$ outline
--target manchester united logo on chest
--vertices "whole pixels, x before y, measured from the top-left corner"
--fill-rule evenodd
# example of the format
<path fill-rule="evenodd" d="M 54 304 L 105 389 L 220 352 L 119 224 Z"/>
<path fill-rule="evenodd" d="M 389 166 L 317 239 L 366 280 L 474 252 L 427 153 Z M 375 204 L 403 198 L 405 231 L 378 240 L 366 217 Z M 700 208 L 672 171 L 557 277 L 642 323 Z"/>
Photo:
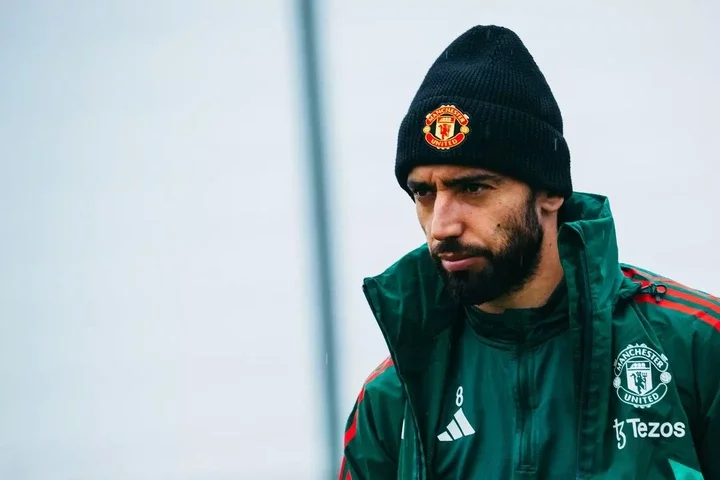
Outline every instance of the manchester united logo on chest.
<path fill-rule="evenodd" d="M 665 395 L 668 389 L 667 384 L 671 381 L 672 377 L 668 370 L 668 359 L 664 354 L 660 354 L 645 344 L 630 345 L 620 352 L 614 363 L 614 370 L 615 376 L 613 385 L 620 400 L 627 404 L 640 408 L 647 408 L 661 400 Z"/>

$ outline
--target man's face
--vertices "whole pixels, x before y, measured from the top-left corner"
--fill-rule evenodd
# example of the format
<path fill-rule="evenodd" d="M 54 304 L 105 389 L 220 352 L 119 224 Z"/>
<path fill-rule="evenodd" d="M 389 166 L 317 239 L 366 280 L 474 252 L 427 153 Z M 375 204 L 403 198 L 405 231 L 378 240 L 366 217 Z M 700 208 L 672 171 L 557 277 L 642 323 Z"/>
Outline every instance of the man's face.
<path fill-rule="evenodd" d="M 481 169 L 451 166 L 427 166 L 414 169 L 408 179 L 408 185 L 414 196 L 419 220 L 427 237 L 428 246 L 433 258 L 451 293 L 464 304 L 480 305 L 521 289 L 536 271 L 540 260 L 543 232 L 536 203 L 536 196 L 525 183 Z"/>

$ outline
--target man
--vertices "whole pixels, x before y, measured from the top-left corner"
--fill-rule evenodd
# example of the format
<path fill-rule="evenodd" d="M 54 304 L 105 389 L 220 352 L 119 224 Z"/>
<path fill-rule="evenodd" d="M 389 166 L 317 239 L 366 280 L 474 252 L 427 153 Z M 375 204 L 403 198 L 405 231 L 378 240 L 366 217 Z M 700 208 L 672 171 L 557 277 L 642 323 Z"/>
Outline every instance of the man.
<path fill-rule="evenodd" d="M 348 419 L 341 479 L 359 480 L 410 479 L 720 479 L 720 300 L 639 268 L 619 264 L 613 218 L 606 197 L 572 192 L 569 149 L 564 138 L 561 114 L 546 80 L 523 43 L 510 29 L 479 25 L 460 36 L 443 52 L 429 70 L 400 127 L 395 170 L 398 181 L 414 201 L 427 244 L 405 256 L 379 276 L 364 280 L 365 293 L 392 355 L 369 376 Z"/>

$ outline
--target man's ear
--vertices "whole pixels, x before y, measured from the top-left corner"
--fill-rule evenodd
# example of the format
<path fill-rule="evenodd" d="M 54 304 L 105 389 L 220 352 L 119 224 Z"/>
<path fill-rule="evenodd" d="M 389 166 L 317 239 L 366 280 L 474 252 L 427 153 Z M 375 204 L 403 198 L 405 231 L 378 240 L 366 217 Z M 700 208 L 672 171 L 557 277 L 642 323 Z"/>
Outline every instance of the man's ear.
<path fill-rule="evenodd" d="M 541 210 L 547 213 L 553 213 L 558 212 L 564 203 L 564 197 L 552 194 L 545 192 L 540 192 L 537 196 L 538 207 L 539 206 Z"/>

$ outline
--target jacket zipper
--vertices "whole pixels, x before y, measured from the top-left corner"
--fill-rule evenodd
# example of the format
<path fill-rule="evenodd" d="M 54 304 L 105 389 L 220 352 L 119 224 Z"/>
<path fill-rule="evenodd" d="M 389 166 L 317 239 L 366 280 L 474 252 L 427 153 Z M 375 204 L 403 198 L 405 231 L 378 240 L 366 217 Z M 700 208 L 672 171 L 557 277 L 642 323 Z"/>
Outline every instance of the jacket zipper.
<path fill-rule="evenodd" d="M 533 462 L 532 431 L 533 427 L 533 419 L 531 409 L 531 404 L 528 367 L 527 363 L 529 360 L 527 356 L 525 343 L 526 339 L 524 332 L 521 342 L 516 351 L 517 364 L 518 398 L 518 417 L 520 429 L 519 456 L 519 470 L 525 472 L 533 471 L 534 467 Z"/>
<path fill-rule="evenodd" d="M 412 419 L 412 427 L 414 431 L 415 455 L 415 465 L 414 480 L 425 480 L 427 472 L 424 471 L 423 466 L 423 460 L 425 457 L 425 450 L 422 442 L 418 418 L 415 411 L 413 398 L 405 381 L 401 380 L 404 389 Z"/>
<path fill-rule="evenodd" d="M 593 331 L 592 302 L 592 298 L 589 292 L 589 288 L 590 282 L 586 259 L 583 255 L 581 259 L 584 276 L 582 312 L 580 312 L 581 320 L 585 323 L 585 327 L 581 331 L 581 338 L 584 343 L 581 353 L 580 394 L 580 410 L 577 415 L 576 476 L 577 480 L 583 479 L 583 473 L 581 469 L 582 441 L 582 436 L 584 421 L 584 413 L 587 409 L 588 398 L 586 382 L 589 382 L 589 368 L 592 355 Z"/>

